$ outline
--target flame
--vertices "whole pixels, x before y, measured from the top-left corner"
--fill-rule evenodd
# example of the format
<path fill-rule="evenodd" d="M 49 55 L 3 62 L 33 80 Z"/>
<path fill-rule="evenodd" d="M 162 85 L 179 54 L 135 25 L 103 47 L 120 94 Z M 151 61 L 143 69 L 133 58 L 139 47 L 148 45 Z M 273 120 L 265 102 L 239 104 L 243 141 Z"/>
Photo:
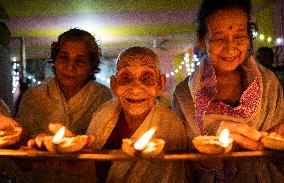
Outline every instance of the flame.
<path fill-rule="evenodd" d="M 152 137 L 156 130 L 157 129 L 153 128 L 149 130 L 137 140 L 135 144 L 134 143 L 134 148 L 137 150 L 141 150 L 145 149 L 148 143 Z"/>
<path fill-rule="evenodd" d="M 225 148 L 226 147 L 228 147 L 230 143 L 229 138 L 230 133 L 228 129 L 223 129 L 219 137 L 219 141 L 221 146 Z"/>
<path fill-rule="evenodd" d="M 65 131 L 65 127 L 63 127 L 65 126 L 61 127 L 57 133 L 56 132 L 56 136 L 55 134 L 52 141 L 54 144 L 59 144 L 63 138 L 64 136 Z"/>

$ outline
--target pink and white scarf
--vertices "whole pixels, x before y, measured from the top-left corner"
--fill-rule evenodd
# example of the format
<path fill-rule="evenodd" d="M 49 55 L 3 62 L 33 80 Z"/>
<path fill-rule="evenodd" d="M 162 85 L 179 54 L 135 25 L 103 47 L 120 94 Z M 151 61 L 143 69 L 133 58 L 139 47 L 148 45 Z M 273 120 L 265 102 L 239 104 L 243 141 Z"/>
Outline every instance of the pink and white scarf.
<path fill-rule="evenodd" d="M 260 85 L 259 78 L 255 77 L 253 79 L 246 90 L 243 93 L 240 99 L 238 107 L 232 107 L 222 102 L 213 102 L 216 96 L 217 92 L 217 81 L 214 69 L 212 64 L 210 60 L 206 57 L 203 61 L 203 65 L 201 65 L 200 85 L 194 85 L 198 87 L 194 89 L 194 95 L 193 97 L 195 101 L 196 116 L 199 129 L 203 135 L 207 134 L 206 130 L 203 127 L 203 121 L 204 115 L 209 114 L 217 114 L 235 117 L 250 118 L 257 110 L 258 106 L 261 99 Z"/>

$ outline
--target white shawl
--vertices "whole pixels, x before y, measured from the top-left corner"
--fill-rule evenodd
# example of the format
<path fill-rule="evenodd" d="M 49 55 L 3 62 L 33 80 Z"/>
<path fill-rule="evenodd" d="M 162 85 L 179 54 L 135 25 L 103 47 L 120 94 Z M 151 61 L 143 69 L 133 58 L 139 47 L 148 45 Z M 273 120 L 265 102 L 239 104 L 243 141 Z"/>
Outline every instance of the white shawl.
<path fill-rule="evenodd" d="M 184 170 L 184 166 L 183 162 L 154 161 L 146 160 L 138 160 L 136 161 L 127 161 L 123 162 L 119 161 L 114 161 L 108 174 L 107 182 L 178 182 L 183 182 L 185 177 Z M 156 126 L 157 130 L 155 137 L 164 139 L 166 142 L 165 150 L 178 150 L 185 149 L 186 145 L 186 139 L 184 126 L 177 116 L 165 107 L 157 103 L 153 108 L 139 128 L 134 133 L 131 138 L 138 138 L 151 128 Z M 107 140 L 115 126 L 118 120 L 119 115 L 122 110 L 117 99 L 112 99 L 106 103 L 95 113 L 86 134 L 95 135 L 95 139 L 94 148 L 101 149 Z"/>
<path fill-rule="evenodd" d="M 41 132 L 47 132 L 48 128 L 48 124 L 51 122 L 60 122 L 73 132 L 75 134 L 85 134 L 87 128 L 91 119 L 93 112 L 97 110 L 99 106 L 112 97 L 110 90 L 106 87 L 94 81 L 89 81 L 77 94 L 67 101 L 66 100 L 55 79 L 51 79 L 43 83 L 32 88 L 26 92 L 21 102 L 19 110 L 16 119 L 26 128 L 34 135 Z"/>

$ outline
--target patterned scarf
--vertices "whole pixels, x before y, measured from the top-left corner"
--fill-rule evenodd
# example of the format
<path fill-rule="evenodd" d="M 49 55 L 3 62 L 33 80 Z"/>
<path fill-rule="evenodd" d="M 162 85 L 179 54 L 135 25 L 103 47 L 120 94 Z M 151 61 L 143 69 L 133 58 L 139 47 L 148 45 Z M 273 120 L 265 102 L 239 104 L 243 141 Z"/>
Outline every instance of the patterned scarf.
<path fill-rule="evenodd" d="M 248 118 L 255 114 L 258 106 L 261 99 L 260 88 L 260 83 L 257 77 L 254 78 L 253 81 L 243 93 L 240 99 L 238 107 L 232 107 L 222 102 L 213 102 L 216 97 L 217 93 L 217 81 L 215 72 L 212 64 L 208 57 L 203 60 L 204 62 L 200 69 L 201 73 L 200 84 L 195 93 L 195 112 L 197 120 L 198 126 L 202 135 L 208 135 L 207 131 L 203 128 L 203 119 L 206 114 L 217 114 L 236 117 Z M 234 161 L 230 160 L 231 161 L 224 160 L 222 166 L 218 167 L 216 171 L 216 178 L 215 182 L 226 183 L 232 182 L 234 176 L 236 172 L 236 165 Z"/>
<path fill-rule="evenodd" d="M 200 80 L 201 84 L 195 95 L 195 104 L 196 114 L 198 125 L 202 135 L 206 135 L 207 133 L 203 126 L 203 119 L 206 114 L 217 114 L 230 116 L 237 117 L 248 118 L 252 116 L 256 113 L 259 103 L 261 99 L 260 88 L 260 83 L 258 78 L 256 77 L 253 81 L 243 93 L 240 99 L 238 107 L 232 107 L 222 102 L 213 102 L 216 97 L 217 93 L 217 81 L 215 73 L 213 66 L 208 58 L 205 58 Z"/>

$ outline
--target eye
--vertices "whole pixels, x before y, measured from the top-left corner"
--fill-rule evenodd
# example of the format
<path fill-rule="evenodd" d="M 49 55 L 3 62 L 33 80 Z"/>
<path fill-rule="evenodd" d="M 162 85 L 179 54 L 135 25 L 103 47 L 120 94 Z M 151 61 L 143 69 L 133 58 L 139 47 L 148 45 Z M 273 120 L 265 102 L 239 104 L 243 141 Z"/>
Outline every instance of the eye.
<path fill-rule="evenodd" d="M 140 81 L 144 84 L 150 86 L 155 85 L 156 81 L 154 74 L 149 72 L 147 72 L 141 75 L 143 76 L 140 77 Z"/>
<path fill-rule="evenodd" d="M 224 38 L 220 37 L 221 38 L 213 38 L 212 41 L 215 42 L 220 42 L 224 41 Z"/>
<path fill-rule="evenodd" d="M 88 65 L 88 61 L 87 58 L 81 57 L 80 59 L 79 57 L 76 61 L 77 65 L 80 66 L 84 66 Z"/>
<path fill-rule="evenodd" d="M 64 54 L 59 54 L 56 58 L 57 62 L 61 62 L 62 63 L 67 62 L 69 59 L 68 55 Z"/>
<path fill-rule="evenodd" d="M 133 79 L 131 75 L 127 73 L 124 73 L 118 76 L 118 84 L 121 85 L 126 85 L 132 82 Z"/>
<path fill-rule="evenodd" d="M 238 35 L 233 38 L 237 41 L 243 41 L 249 38 L 245 35 Z"/>

